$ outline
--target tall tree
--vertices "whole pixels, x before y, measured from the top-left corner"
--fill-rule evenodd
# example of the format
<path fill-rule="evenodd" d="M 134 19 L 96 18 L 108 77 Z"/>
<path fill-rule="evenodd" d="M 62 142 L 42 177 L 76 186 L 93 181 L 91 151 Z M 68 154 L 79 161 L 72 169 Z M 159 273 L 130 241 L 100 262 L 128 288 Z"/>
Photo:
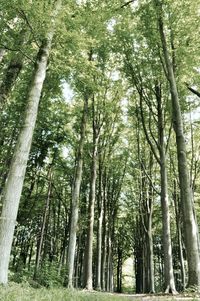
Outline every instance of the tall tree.
<path fill-rule="evenodd" d="M 164 24 L 163 9 L 162 4 L 159 0 L 155 0 L 154 3 L 157 14 L 158 26 L 163 54 L 166 70 L 166 76 L 169 83 L 171 96 L 172 106 L 172 113 L 173 125 L 176 136 L 176 140 L 178 163 L 178 168 L 179 176 L 182 207 L 184 226 L 185 240 L 188 264 L 188 286 L 195 286 L 200 287 L 200 261 L 198 241 L 198 230 L 197 225 L 195 220 L 191 187 L 190 188 L 190 183 L 187 159 L 185 138 L 184 134 L 182 117 L 177 86 L 173 65 L 172 59 L 170 55 L 166 39 L 166 34 L 164 30 Z"/>
<path fill-rule="evenodd" d="M 61 8 L 61 0 L 57 0 L 54 15 L 52 18 L 50 27 L 39 49 L 28 95 L 27 100 L 27 106 L 24 123 L 23 127 L 19 135 L 15 149 L 3 195 L 3 205 L 0 226 L 0 283 L 6 284 L 8 280 L 8 268 L 11 248 L 17 215 L 21 193 L 22 191 L 26 168 L 27 163 L 37 116 L 39 102 L 46 74 L 47 65 L 55 29 L 55 20 Z"/>
<path fill-rule="evenodd" d="M 71 288 L 73 287 L 74 259 L 75 260 L 76 239 L 78 219 L 79 204 L 79 200 L 80 188 L 82 179 L 83 159 L 83 152 L 86 133 L 86 129 L 88 110 L 88 95 L 85 95 L 84 100 L 83 110 L 82 117 L 80 132 L 80 139 L 78 144 L 77 155 L 75 162 L 76 166 L 75 167 L 75 171 L 72 189 L 71 212 L 70 230 L 69 234 L 68 255 L 67 263 L 68 273 L 67 277 L 68 279 L 68 287 Z"/>
<path fill-rule="evenodd" d="M 92 101 L 92 124 L 93 136 L 92 159 L 91 167 L 90 190 L 89 196 L 88 217 L 88 224 L 87 235 L 85 255 L 84 262 L 85 260 L 84 279 L 84 287 L 89 290 L 93 289 L 92 265 L 93 259 L 93 238 L 94 216 L 94 210 L 96 195 L 96 189 L 97 171 L 98 161 L 97 163 L 98 153 L 98 143 L 100 135 L 100 131 L 102 126 L 102 122 L 99 118 L 99 111 L 98 113 L 96 112 L 95 103 L 95 97 L 93 94 Z"/>

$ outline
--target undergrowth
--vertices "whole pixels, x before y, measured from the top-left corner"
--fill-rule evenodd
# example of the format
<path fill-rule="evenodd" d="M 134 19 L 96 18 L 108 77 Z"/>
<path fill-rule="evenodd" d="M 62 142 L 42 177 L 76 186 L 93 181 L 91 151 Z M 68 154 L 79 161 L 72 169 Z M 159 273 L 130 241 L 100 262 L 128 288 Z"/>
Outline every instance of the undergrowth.
<path fill-rule="evenodd" d="M 51 288 L 49 289 L 44 287 L 36 289 L 27 284 L 21 284 L 11 283 L 7 286 L 0 286 L 0 301 L 119 301 L 121 300 L 126 301 L 130 300 L 129 298 L 116 296 L 112 296 L 108 294 L 104 293 L 93 292 L 89 293 L 90 292 L 82 291 L 70 290 L 62 288 Z"/>
<path fill-rule="evenodd" d="M 184 300 L 184 295 L 170 296 L 169 295 L 163 296 L 153 295 L 155 296 L 146 296 L 146 298 L 137 296 L 137 298 L 134 296 L 112 295 L 108 293 L 102 293 L 94 291 L 92 292 L 73 290 L 69 290 L 65 288 L 48 288 L 44 287 L 36 288 L 31 287 L 28 283 L 17 283 L 11 282 L 6 286 L 0 286 L 0 301 L 132 301 L 152 300 L 155 301 L 167 301 Z M 190 293 L 190 301 L 195 301 L 200 300 L 199 298 L 195 296 L 192 298 Z M 186 298 L 185 300 L 189 300 Z"/>

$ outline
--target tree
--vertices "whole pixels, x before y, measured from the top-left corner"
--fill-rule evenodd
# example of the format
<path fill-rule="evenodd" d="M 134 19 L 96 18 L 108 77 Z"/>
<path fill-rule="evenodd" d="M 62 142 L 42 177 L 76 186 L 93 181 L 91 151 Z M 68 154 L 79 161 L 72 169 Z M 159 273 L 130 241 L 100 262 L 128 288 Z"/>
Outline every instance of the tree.
<path fill-rule="evenodd" d="M 88 95 L 84 95 L 84 103 L 82 117 L 80 133 L 80 139 L 78 144 L 77 155 L 75 162 L 76 166 L 75 167 L 75 173 L 73 183 L 72 191 L 71 210 L 71 214 L 70 231 L 69 235 L 68 256 L 68 260 L 67 264 L 68 270 L 68 287 L 71 288 L 73 287 L 73 283 L 74 263 L 75 257 L 76 241 L 76 237 L 78 218 L 79 204 L 79 200 L 80 188 L 82 179 L 83 157 L 83 151 L 86 133 L 87 118 L 88 112 Z"/>
<path fill-rule="evenodd" d="M 52 20 L 50 28 L 39 49 L 36 61 L 35 69 L 32 76 L 32 80 L 27 100 L 27 108 L 23 127 L 20 133 L 15 149 L 3 195 L 3 204 L 0 227 L 0 272 L 0 283 L 6 284 L 8 280 L 8 267 L 10 254 L 18 208 L 23 185 L 27 162 L 31 146 L 32 138 L 37 116 L 38 107 L 42 89 L 46 74 L 47 64 L 53 38 L 55 28 L 54 24 L 55 20 Z M 53 19 L 55 18 L 61 8 L 61 1 L 57 1 L 55 9 L 56 13 Z"/>
<path fill-rule="evenodd" d="M 165 64 L 166 70 L 166 76 L 169 83 L 171 96 L 172 106 L 172 113 L 173 125 L 176 136 L 177 153 L 178 161 L 178 166 L 182 207 L 186 248 L 188 264 L 188 286 L 200 286 L 200 263 L 198 241 L 198 232 L 197 225 L 195 221 L 193 203 L 189 177 L 186 149 L 185 139 L 183 129 L 183 124 L 176 81 L 174 73 L 173 64 L 169 54 L 169 52 L 166 40 L 166 36 L 164 30 L 162 5 L 161 5 L 160 1 L 155 1 L 155 8 L 157 13 L 158 27 L 161 41 L 161 45 L 163 52 L 163 56 Z"/>

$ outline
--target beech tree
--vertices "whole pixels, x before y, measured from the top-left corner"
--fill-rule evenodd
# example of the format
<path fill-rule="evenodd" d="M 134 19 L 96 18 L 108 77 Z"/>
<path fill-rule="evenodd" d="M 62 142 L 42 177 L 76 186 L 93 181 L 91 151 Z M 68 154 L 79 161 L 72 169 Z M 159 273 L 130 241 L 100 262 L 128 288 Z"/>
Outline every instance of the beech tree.
<path fill-rule="evenodd" d="M 8 267 L 11 248 L 19 203 L 25 174 L 26 167 L 31 145 L 33 133 L 36 121 L 39 102 L 42 89 L 46 74 L 47 63 L 50 51 L 55 28 L 54 23 L 55 23 L 54 18 L 51 22 L 50 28 L 39 49 L 36 61 L 36 65 L 33 74 L 27 102 L 27 109 L 25 117 L 24 126 L 18 138 L 6 183 L 3 193 L 3 206 L 1 215 L 0 232 L 0 255 L 1 253 L 0 268 L 1 272 L 0 277 L 0 283 L 6 284 L 8 280 Z M 61 8 L 61 2 L 57 1 L 55 11 L 56 11 L 55 18 Z"/>
<path fill-rule="evenodd" d="M 155 4 L 157 9 L 158 25 L 160 36 L 163 53 L 164 60 L 166 68 L 166 77 L 169 82 L 172 104 L 173 124 L 176 135 L 177 152 L 179 177 L 183 216 L 184 224 L 185 240 L 187 253 L 188 265 L 188 286 L 195 286 L 199 287 L 200 283 L 200 260 L 199 256 L 198 235 L 198 230 L 197 225 L 195 221 L 193 204 L 192 195 L 190 184 L 188 166 L 186 152 L 186 147 L 184 134 L 183 129 L 183 124 L 176 81 L 174 73 L 172 58 L 171 60 L 170 57 L 166 40 L 165 31 L 164 33 L 163 16 L 162 7 L 160 2 L 156 0 Z"/>

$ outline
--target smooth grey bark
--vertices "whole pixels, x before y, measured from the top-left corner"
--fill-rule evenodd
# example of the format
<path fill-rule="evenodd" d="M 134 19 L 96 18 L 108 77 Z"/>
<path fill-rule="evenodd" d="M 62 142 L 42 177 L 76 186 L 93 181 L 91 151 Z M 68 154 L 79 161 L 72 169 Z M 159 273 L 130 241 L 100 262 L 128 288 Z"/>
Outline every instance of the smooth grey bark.
<path fill-rule="evenodd" d="M 108 227 L 107 208 L 106 209 L 107 197 L 107 189 L 106 180 L 104 181 L 103 190 L 103 204 L 104 208 L 103 215 L 103 233 L 102 248 L 102 252 L 101 271 L 101 287 L 104 292 L 106 289 L 106 270 L 107 252 L 107 243 Z M 105 178 L 105 175 L 104 176 Z"/>
<path fill-rule="evenodd" d="M 113 271 L 112 254 L 112 246 L 111 235 L 111 231 L 109 228 L 108 233 L 108 240 L 107 244 L 108 248 L 107 261 L 107 279 L 106 283 L 107 291 L 112 292 L 113 292 L 114 287 L 113 280 Z"/>
<path fill-rule="evenodd" d="M 74 181 L 72 189 L 71 210 L 71 219 L 70 223 L 69 242 L 68 248 L 67 265 L 67 270 L 68 288 L 72 288 L 73 286 L 74 261 L 75 257 L 76 242 L 77 226 L 78 222 L 79 200 L 80 190 L 82 178 L 83 160 L 83 150 L 85 139 L 86 126 L 87 122 L 88 101 L 88 97 L 85 97 L 84 104 L 82 119 L 81 126 L 80 140 L 79 142 L 77 155 L 76 162 Z"/>
<path fill-rule="evenodd" d="M 153 190 L 152 185 L 153 184 L 149 183 L 148 203 L 147 214 L 148 212 L 147 231 L 147 246 L 148 266 L 148 280 L 149 292 L 151 293 L 155 293 L 155 288 L 154 269 L 154 261 L 153 244 L 152 225 L 153 205 Z M 150 170 L 152 167 L 152 157 L 150 154 Z M 150 177 L 151 175 L 151 169 L 150 171 Z"/>
<path fill-rule="evenodd" d="M 15 226 L 17 215 L 25 174 L 28 159 L 32 141 L 37 115 L 39 102 L 43 85 L 46 75 L 47 64 L 55 27 L 55 20 L 53 20 L 52 25 L 48 32 L 47 37 L 43 42 L 38 53 L 37 58 L 27 99 L 27 108 L 25 114 L 25 118 L 23 127 L 19 135 L 14 152 L 9 172 L 3 193 L 3 204 L 2 213 L 0 219 L 0 284 L 6 284 L 8 280 L 8 271 L 9 261 Z M 61 7 L 61 1 L 59 0 L 56 4 L 56 14 Z"/>
<path fill-rule="evenodd" d="M 162 229 L 163 233 L 162 238 L 163 238 L 164 260 L 164 288 L 165 292 L 170 292 L 175 294 L 176 292 L 174 277 L 173 271 L 172 254 L 171 240 L 170 227 L 170 214 L 169 210 L 168 189 L 168 185 L 166 163 L 166 149 L 164 139 L 165 135 L 164 134 L 164 127 L 162 106 L 161 93 L 160 88 L 156 85 L 155 90 L 157 105 L 157 111 L 158 125 L 157 123 L 158 129 L 159 142 L 157 145 L 159 155 L 157 155 L 157 152 L 149 137 L 145 123 L 143 111 L 142 100 L 143 94 L 140 95 L 140 105 L 142 121 L 143 126 L 145 135 L 154 155 L 158 162 L 160 167 L 161 191 L 161 199 L 162 221 Z"/>
<path fill-rule="evenodd" d="M 181 277 L 182 283 L 181 281 L 182 290 L 185 290 L 186 283 L 185 272 L 184 259 L 183 254 L 183 250 L 182 235 L 181 230 L 180 213 L 180 209 L 179 211 L 180 206 L 177 193 L 177 187 L 176 180 L 174 180 L 174 196 L 173 194 L 174 200 L 175 209 L 176 219 L 176 224 L 178 240 L 179 252 L 179 256 L 181 273 Z"/>
<path fill-rule="evenodd" d="M 168 190 L 168 186 L 166 166 L 166 159 L 164 154 L 165 150 L 162 145 L 161 151 L 160 149 L 161 157 L 160 155 L 161 160 L 161 164 L 160 168 L 161 172 L 161 199 L 162 217 L 163 223 L 162 221 L 163 229 L 163 239 L 164 261 L 164 268 L 165 284 L 164 288 L 166 293 L 176 293 L 175 283 L 174 278 L 173 270 L 172 253 L 171 239 L 170 228 L 170 214 L 169 209 Z"/>
<path fill-rule="evenodd" d="M 159 145 L 160 168 L 161 180 L 161 204 L 162 214 L 163 236 L 164 262 L 165 287 L 165 293 L 172 293 L 176 293 L 173 269 L 172 252 L 171 240 L 170 221 L 169 201 L 168 198 L 168 183 L 166 163 L 166 148 L 164 140 L 165 135 L 164 130 L 164 125 L 162 105 L 161 92 L 161 88 L 158 84 L 155 88 L 156 94 L 157 103 L 158 121 Z"/>
<path fill-rule="evenodd" d="M 97 264 L 96 283 L 96 288 L 99 290 L 101 290 L 101 272 L 102 254 L 102 228 L 103 224 L 104 208 L 103 190 L 102 179 L 102 162 L 99 157 L 99 160 L 99 201 L 99 209 L 97 235 Z"/>
<path fill-rule="evenodd" d="M 147 189 L 146 178 L 152 179 L 153 155 L 150 151 L 149 162 L 149 176 L 145 169 L 145 165 L 143 164 L 145 155 L 141 150 L 146 149 L 141 147 L 140 135 L 139 117 L 137 113 L 137 148 L 138 158 L 140 162 L 141 173 L 140 180 L 140 198 L 141 216 L 142 224 L 145 236 L 146 248 L 146 255 L 145 260 L 147 263 L 147 267 L 146 276 L 148 279 L 148 283 L 145 292 L 143 284 L 143 292 L 152 293 L 156 292 L 155 291 L 154 266 L 153 243 L 152 226 L 153 204 L 153 185 L 152 180 L 150 180 Z M 137 289 L 138 291 L 138 284 Z"/>
<path fill-rule="evenodd" d="M 154 263 L 153 244 L 152 225 L 153 205 L 153 187 L 152 182 L 149 182 L 149 184 L 147 188 L 147 193 L 145 205 L 146 213 L 145 211 L 146 217 L 146 224 L 145 229 L 147 248 L 146 253 L 147 269 L 147 275 L 148 281 L 147 292 L 150 293 L 154 293 L 155 291 L 154 267 Z M 152 152 L 150 153 L 149 164 L 149 175 L 151 179 L 152 177 L 153 157 Z"/>
<path fill-rule="evenodd" d="M 194 215 L 193 206 L 192 193 L 190 185 L 189 173 L 187 159 L 186 150 L 186 146 L 183 128 L 183 124 L 180 105 L 175 76 L 174 74 L 173 67 L 167 45 L 162 16 L 162 8 L 159 0 L 155 0 L 156 7 L 158 15 L 158 23 L 159 31 L 163 53 L 165 63 L 167 72 L 166 76 L 170 86 L 171 99 L 172 103 L 172 111 L 173 125 L 176 136 L 176 142 L 178 162 L 178 169 L 180 185 L 181 203 L 182 210 L 183 216 L 183 222 L 185 238 L 185 243 L 188 265 L 188 287 L 192 287 L 196 286 L 199 291 L 200 287 L 200 260 L 198 244 L 198 230 Z"/>
<path fill-rule="evenodd" d="M 155 287 L 154 270 L 154 261 L 153 244 L 152 227 L 152 209 L 150 209 L 151 211 L 149 219 L 148 241 L 149 245 L 148 247 L 149 265 L 149 285 L 150 291 L 151 293 L 155 293 Z"/>
<path fill-rule="evenodd" d="M 52 186 L 52 169 L 51 165 L 48 174 L 49 181 L 48 188 L 47 196 L 45 205 L 44 210 L 41 227 L 39 243 L 38 244 L 36 255 L 35 267 L 33 279 L 37 279 L 37 276 L 40 265 L 42 249 L 43 245 L 45 230 L 46 229 L 47 217 L 49 209 L 50 201 Z"/>
<path fill-rule="evenodd" d="M 89 199 L 88 218 L 88 226 L 86 244 L 84 263 L 84 288 L 91 290 L 93 289 L 92 276 L 93 275 L 92 271 L 93 249 L 93 241 L 94 213 L 95 199 L 96 189 L 97 167 L 97 154 L 98 146 L 99 132 L 96 128 L 94 124 L 93 127 L 93 142 L 92 163 L 91 170 L 90 191 Z"/>

